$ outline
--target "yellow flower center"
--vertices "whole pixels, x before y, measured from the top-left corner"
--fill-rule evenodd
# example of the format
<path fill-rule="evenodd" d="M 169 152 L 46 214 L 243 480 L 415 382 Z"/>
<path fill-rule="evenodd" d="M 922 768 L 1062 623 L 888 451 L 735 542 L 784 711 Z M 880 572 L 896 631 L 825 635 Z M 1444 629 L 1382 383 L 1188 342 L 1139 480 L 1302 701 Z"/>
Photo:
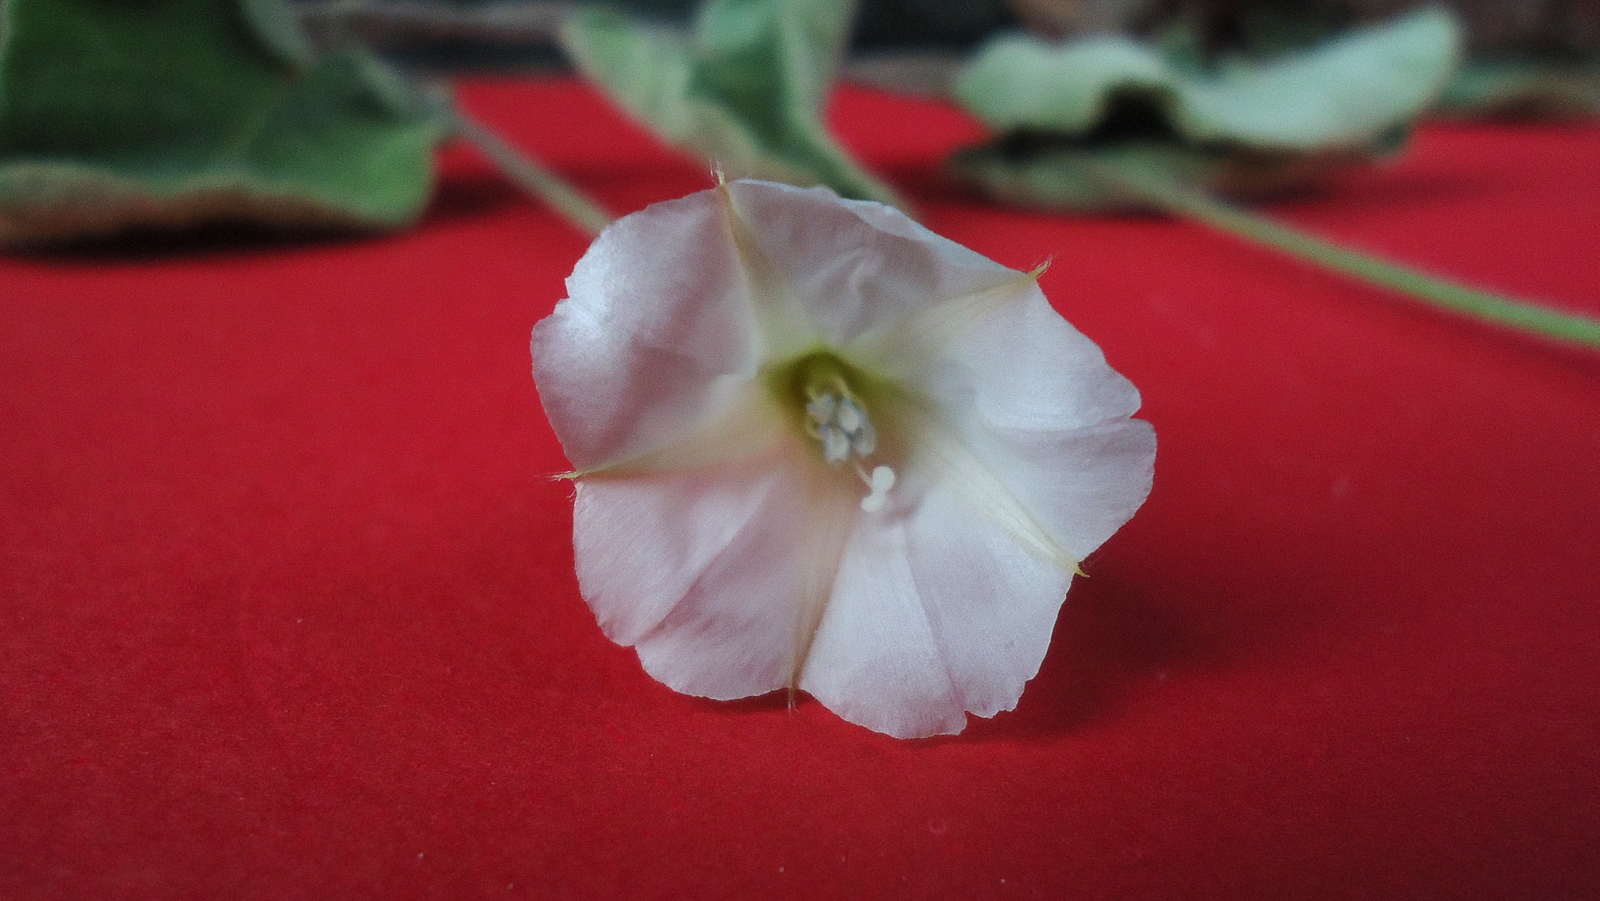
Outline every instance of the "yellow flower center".
<path fill-rule="evenodd" d="M 850 462 L 870 492 L 862 501 L 862 508 L 870 513 L 882 509 L 897 478 L 892 468 L 881 463 L 868 471 L 865 461 L 878 451 L 880 435 L 869 412 L 878 400 L 887 400 L 892 391 L 831 351 L 817 350 L 769 368 L 768 384 L 779 404 L 804 435 L 820 451 L 823 461 L 834 468 Z"/>

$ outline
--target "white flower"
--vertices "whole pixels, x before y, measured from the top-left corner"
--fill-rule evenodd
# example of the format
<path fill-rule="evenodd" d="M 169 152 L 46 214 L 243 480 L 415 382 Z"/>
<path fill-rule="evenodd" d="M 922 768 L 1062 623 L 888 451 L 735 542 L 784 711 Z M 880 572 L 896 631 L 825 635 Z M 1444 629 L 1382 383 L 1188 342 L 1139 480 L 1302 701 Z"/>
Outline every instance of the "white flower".
<path fill-rule="evenodd" d="M 968 711 L 985 717 L 1012 708 L 1041 662 L 1076 565 L 1133 514 L 1150 488 L 1155 440 L 1149 424 L 1129 418 L 1140 403 L 1135 387 L 1108 367 L 1099 349 L 1051 310 L 1033 275 L 1005 268 L 876 203 L 842 200 L 826 189 L 741 181 L 650 207 L 607 228 L 566 282 L 570 295 L 533 332 L 534 369 L 543 404 L 576 472 L 575 549 L 580 588 L 608 637 L 637 651 L 650 675 L 684 693 L 726 700 L 784 689 L 804 691 L 849 721 L 902 738 L 960 732 Z"/>

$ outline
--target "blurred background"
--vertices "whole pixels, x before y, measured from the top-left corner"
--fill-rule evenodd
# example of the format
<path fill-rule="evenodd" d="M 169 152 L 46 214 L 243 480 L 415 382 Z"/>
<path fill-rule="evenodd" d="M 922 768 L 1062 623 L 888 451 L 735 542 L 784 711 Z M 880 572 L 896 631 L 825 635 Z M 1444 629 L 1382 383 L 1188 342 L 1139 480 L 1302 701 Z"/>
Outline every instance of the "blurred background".
<path fill-rule="evenodd" d="M 1218 52 L 1310 38 L 1321 32 L 1385 18 L 1428 3 L 1409 0 L 969 0 L 861 0 L 853 46 L 855 57 L 896 59 L 914 77 L 919 59 L 929 61 L 969 48 L 995 30 L 1025 28 L 1052 35 L 1115 31 L 1155 34 L 1179 25 L 1188 28 L 1207 48 Z M 312 25 L 340 20 L 383 49 L 421 65 L 448 69 L 549 68 L 563 64 L 549 36 L 563 14 L 577 4 L 526 0 L 300 0 Z M 1600 46 L 1600 0 L 1453 0 L 1450 4 L 1468 25 L 1471 51 L 1478 55 L 1514 54 L 1574 60 L 1592 57 Z M 686 22 L 695 5 L 694 0 L 612 0 L 608 5 L 672 24 Z"/>

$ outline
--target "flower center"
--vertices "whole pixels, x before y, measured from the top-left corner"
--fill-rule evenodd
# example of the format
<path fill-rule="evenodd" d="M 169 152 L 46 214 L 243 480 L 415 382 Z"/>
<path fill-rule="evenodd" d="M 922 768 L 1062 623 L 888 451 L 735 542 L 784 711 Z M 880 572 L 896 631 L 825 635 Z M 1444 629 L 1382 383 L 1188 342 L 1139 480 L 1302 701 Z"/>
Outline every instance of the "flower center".
<path fill-rule="evenodd" d="M 877 431 L 855 397 L 841 386 L 842 390 L 809 394 L 805 409 L 809 420 L 806 431 L 821 443 L 825 461 L 832 465 L 842 464 L 853 457 L 865 459 L 877 449 Z"/>
<path fill-rule="evenodd" d="M 805 435 L 816 442 L 826 463 L 834 468 L 850 463 L 870 491 L 860 502 L 864 511 L 875 512 L 883 508 L 896 479 L 894 469 L 881 463 L 868 470 L 865 462 L 878 450 L 879 436 L 867 406 L 854 386 L 867 386 L 870 380 L 833 354 L 820 350 L 774 369 L 772 376 L 774 389 L 785 406 L 796 409 Z"/>

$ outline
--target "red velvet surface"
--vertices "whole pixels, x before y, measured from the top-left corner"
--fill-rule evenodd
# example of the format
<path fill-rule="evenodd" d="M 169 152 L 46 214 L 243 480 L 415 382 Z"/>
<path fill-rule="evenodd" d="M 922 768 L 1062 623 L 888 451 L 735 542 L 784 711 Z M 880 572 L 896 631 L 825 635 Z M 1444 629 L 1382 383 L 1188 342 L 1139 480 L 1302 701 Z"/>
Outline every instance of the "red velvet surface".
<path fill-rule="evenodd" d="M 940 106 L 846 90 L 833 109 L 845 140 L 915 198 L 933 229 L 1018 268 L 1055 256 L 1044 285 L 1054 301 L 1141 389 L 1161 442 L 1154 492 L 1141 514 L 1089 561 L 1020 706 L 953 739 L 900 742 L 844 724 L 813 702 L 714 703 L 672 694 L 600 634 L 573 581 L 568 490 L 544 478 L 564 465 L 529 378 L 528 335 L 588 242 L 459 150 L 447 155 L 439 199 L 420 229 L 386 239 L 281 243 L 240 238 L 0 260 L 0 896 L 7 899 L 836 898 L 1304 899 L 1584 897 L 1600 882 L 1600 358 L 1436 314 L 1176 221 L 1055 219 L 988 207 L 942 180 L 937 161 L 978 129 Z M 1420 133 L 1409 157 L 1271 211 L 1306 228 L 1479 284 L 1600 315 L 1600 129 L 1436 124 Z M 707 186 L 701 167 L 664 151 L 582 87 L 477 83 L 466 104 L 622 212 Z"/>

